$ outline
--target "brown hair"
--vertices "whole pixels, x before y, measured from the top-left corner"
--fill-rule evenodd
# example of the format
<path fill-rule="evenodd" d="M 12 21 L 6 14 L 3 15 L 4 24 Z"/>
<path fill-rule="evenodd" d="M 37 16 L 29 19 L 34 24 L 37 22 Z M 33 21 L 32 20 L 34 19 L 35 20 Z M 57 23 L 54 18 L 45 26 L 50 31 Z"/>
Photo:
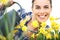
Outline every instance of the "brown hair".
<path fill-rule="evenodd" d="M 51 5 L 52 8 L 52 0 L 49 0 Z M 35 0 L 32 0 L 32 7 L 33 5 Z"/>

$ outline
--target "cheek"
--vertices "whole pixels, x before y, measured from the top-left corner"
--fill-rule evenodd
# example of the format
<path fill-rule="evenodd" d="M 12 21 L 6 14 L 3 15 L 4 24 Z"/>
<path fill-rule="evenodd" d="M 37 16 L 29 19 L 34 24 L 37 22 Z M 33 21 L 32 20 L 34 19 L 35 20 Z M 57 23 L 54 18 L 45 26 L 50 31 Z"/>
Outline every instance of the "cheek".
<path fill-rule="evenodd" d="M 35 11 L 34 10 L 33 15 L 36 19 L 38 13 Z"/>
<path fill-rule="evenodd" d="M 39 12 L 35 9 L 31 10 L 33 11 L 33 15 L 39 14 L 37 13 Z"/>
<path fill-rule="evenodd" d="M 32 15 L 33 18 L 36 19 L 38 12 L 35 10 L 33 10 Z"/>
<path fill-rule="evenodd" d="M 49 16 L 51 14 L 51 10 L 49 9 L 50 10 L 45 10 L 45 14 L 46 12 Z"/>
<path fill-rule="evenodd" d="M 50 16 L 51 12 L 51 11 L 49 11 L 48 13 Z"/>

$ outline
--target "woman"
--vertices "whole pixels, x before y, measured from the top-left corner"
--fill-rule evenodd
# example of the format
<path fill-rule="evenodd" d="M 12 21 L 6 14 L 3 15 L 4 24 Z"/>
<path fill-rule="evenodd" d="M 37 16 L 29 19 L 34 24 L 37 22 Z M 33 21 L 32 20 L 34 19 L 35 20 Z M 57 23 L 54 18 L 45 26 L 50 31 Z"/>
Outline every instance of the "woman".
<path fill-rule="evenodd" d="M 52 5 L 51 0 L 33 0 L 32 3 L 32 19 L 27 23 L 29 24 L 27 24 L 29 29 L 32 30 L 34 30 L 35 29 L 31 23 L 33 22 L 31 21 L 37 20 L 38 22 L 39 23 L 47 21 L 50 15 L 51 9 L 52 9 Z M 37 30 L 37 29 L 36 28 L 36 30 Z"/>
<path fill-rule="evenodd" d="M 39 25 L 42 21 L 43 22 L 47 21 L 50 15 L 50 14 L 52 7 L 52 3 L 51 2 L 53 1 L 49 0 L 32 0 L 32 18 L 29 18 L 31 19 L 27 22 L 26 23 L 28 30 L 29 31 L 25 32 L 25 36 L 27 36 L 29 38 L 30 37 L 32 33 L 37 33 L 38 29 L 38 26 L 36 29 L 32 24 L 32 23 L 34 20 L 38 20 L 37 21 Z M 22 22 L 21 20 L 20 24 Z"/>
<path fill-rule="evenodd" d="M 32 19 L 35 19 L 39 21 L 40 22 L 46 21 L 49 17 L 50 16 L 50 12 L 52 7 L 51 0 L 36 0 L 31 2 L 33 2 L 33 4 L 32 8 L 33 14 Z"/>
<path fill-rule="evenodd" d="M 48 17 L 49 18 L 52 7 L 51 0 L 33 0 L 32 3 L 32 18 L 27 25 L 28 25 L 28 28 L 33 31 L 35 31 L 39 29 L 35 29 L 31 23 L 33 22 L 31 21 L 37 20 L 38 22 L 39 23 L 47 21 Z M 32 32 L 29 32 L 29 36 L 31 33 Z"/>

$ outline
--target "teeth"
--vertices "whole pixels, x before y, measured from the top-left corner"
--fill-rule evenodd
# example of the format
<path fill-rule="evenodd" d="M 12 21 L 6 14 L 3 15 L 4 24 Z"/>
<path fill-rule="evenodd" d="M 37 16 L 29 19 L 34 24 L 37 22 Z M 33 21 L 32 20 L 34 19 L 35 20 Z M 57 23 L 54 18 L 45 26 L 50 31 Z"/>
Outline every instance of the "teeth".
<path fill-rule="evenodd" d="M 43 18 L 46 16 L 39 16 Z"/>

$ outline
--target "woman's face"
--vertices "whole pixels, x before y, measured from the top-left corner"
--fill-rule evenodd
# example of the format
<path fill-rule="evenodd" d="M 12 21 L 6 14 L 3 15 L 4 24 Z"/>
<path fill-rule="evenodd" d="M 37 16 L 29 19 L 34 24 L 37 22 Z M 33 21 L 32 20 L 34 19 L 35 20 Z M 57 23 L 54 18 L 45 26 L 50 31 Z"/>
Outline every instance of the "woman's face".
<path fill-rule="evenodd" d="M 45 21 L 49 18 L 51 9 L 51 5 L 49 0 L 35 0 L 33 4 L 32 10 L 33 12 L 33 17 L 32 15 L 33 19 L 35 19 L 40 22 L 44 22 Z"/>

